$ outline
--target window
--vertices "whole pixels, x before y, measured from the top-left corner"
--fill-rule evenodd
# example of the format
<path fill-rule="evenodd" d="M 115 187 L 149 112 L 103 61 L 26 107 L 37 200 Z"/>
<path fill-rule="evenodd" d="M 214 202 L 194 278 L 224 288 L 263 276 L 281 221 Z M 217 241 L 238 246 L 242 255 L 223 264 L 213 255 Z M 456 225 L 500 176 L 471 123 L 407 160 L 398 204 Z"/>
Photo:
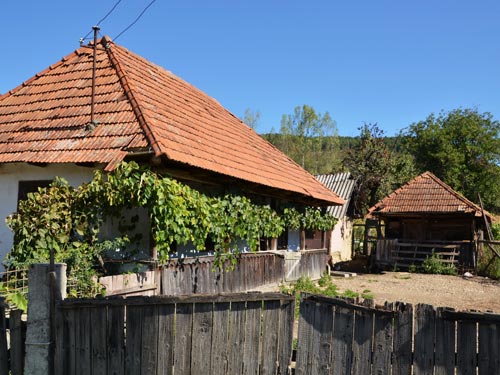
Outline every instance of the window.
<path fill-rule="evenodd" d="M 18 198 L 17 202 L 19 207 L 19 201 L 24 200 L 26 199 L 28 194 L 30 193 L 37 192 L 38 188 L 42 188 L 47 187 L 52 183 L 52 180 L 31 180 L 29 181 L 19 181 L 18 186 Z"/>

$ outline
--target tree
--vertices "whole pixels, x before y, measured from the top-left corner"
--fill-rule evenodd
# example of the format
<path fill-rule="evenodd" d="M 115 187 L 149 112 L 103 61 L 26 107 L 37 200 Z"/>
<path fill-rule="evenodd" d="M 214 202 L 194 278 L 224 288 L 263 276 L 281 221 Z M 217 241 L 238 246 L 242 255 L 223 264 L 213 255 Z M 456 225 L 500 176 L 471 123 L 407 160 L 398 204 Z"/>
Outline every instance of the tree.
<path fill-rule="evenodd" d="M 260 122 L 261 115 L 260 111 L 255 111 L 249 108 L 246 108 L 245 111 L 243 118 L 241 120 L 247 125 L 253 129 L 256 130 Z"/>
<path fill-rule="evenodd" d="M 354 206 L 355 214 L 361 216 L 365 214 L 367 210 L 395 188 L 414 176 L 415 172 L 412 159 L 410 155 L 397 152 L 389 147 L 385 141 L 384 132 L 376 124 L 365 124 L 359 128 L 360 132 L 359 141 L 351 148 L 347 150 L 344 159 L 344 166 L 349 170 L 356 181 Z M 397 141 L 393 142 L 397 145 Z"/>
<path fill-rule="evenodd" d="M 275 145 L 304 168 L 313 174 L 330 173 L 339 160 L 338 153 L 338 138 L 336 125 L 328 112 L 322 114 L 315 111 L 313 107 L 305 105 L 295 107 L 293 114 L 282 115 L 280 132 L 282 136 L 280 144 Z"/>
<path fill-rule="evenodd" d="M 417 168 L 422 172 L 427 170 L 433 173 L 453 188 L 475 202 L 479 192 L 487 209 L 500 212 L 500 164 L 500 123 L 489 113 L 480 113 L 475 109 L 456 109 L 446 113 L 442 112 L 438 115 L 431 114 L 423 121 L 412 124 L 402 132 L 408 151 L 414 156 Z"/>

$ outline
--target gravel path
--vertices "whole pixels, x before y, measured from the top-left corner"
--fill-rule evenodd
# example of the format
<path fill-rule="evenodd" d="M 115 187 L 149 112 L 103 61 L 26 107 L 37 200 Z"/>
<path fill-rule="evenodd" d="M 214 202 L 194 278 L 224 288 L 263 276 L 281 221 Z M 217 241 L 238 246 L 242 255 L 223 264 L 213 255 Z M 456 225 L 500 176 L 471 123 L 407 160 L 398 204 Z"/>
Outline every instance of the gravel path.
<path fill-rule="evenodd" d="M 352 278 L 333 277 L 333 282 L 342 292 L 348 289 L 360 293 L 369 290 L 374 297 L 376 303 L 381 304 L 387 301 L 391 302 L 400 301 L 414 304 L 423 303 L 439 306 L 450 307 L 460 310 L 492 311 L 500 313 L 500 282 L 477 276 L 468 279 L 458 276 L 431 275 L 400 272 L 386 272 L 382 274 L 359 274 Z"/>

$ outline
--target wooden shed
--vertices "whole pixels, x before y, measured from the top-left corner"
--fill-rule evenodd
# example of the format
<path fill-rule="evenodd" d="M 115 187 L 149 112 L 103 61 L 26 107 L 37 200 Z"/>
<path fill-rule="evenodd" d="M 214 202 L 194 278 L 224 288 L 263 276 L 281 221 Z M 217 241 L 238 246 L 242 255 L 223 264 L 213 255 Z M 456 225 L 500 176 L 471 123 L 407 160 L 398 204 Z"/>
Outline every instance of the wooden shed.
<path fill-rule="evenodd" d="M 377 220 L 379 228 L 375 256 L 376 263 L 402 266 L 417 265 L 433 253 L 438 254 L 443 261 L 466 267 L 473 267 L 476 262 L 474 247 L 474 241 L 481 236 L 486 224 L 492 222 L 492 216 L 478 205 L 469 200 L 454 190 L 430 172 L 425 172 L 393 192 L 370 209 L 367 217 Z"/>

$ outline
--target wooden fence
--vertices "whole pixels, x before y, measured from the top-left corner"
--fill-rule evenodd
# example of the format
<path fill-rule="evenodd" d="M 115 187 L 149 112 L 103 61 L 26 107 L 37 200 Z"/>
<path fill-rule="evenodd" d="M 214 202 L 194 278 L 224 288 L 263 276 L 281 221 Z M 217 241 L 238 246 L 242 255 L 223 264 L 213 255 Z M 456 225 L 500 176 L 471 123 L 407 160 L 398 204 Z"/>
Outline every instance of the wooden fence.
<path fill-rule="evenodd" d="M 8 307 L 3 298 L 0 298 L 0 375 L 22 375 L 24 371 L 24 357 L 25 347 L 26 325 L 24 321 L 22 321 L 22 310 L 12 310 L 8 311 Z"/>
<path fill-rule="evenodd" d="M 327 253 L 326 249 L 306 250 L 298 252 L 262 252 L 241 254 L 234 268 L 222 270 L 214 267 L 215 259 L 211 256 L 206 256 L 194 258 L 172 259 L 159 269 L 135 274 L 108 276 L 100 279 L 101 284 L 105 285 L 107 295 L 177 295 L 230 293 L 251 291 L 267 285 L 276 285 L 284 281 L 296 280 L 303 275 L 317 280 L 326 269 Z M 291 253 L 292 257 L 288 257 Z"/>
<path fill-rule="evenodd" d="M 66 300 L 59 303 L 57 309 L 56 346 L 55 362 L 56 374 L 90 375 L 95 374 L 233 374 L 286 374 L 291 358 L 294 305 L 294 298 L 278 294 L 254 294 L 178 297 L 141 297 L 97 299 Z"/>
<path fill-rule="evenodd" d="M 485 375 L 498 374 L 500 367 L 500 315 L 468 312 L 457 312 L 444 308 L 435 308 L 429 305 L 418 304 L 414 309 L 412 305 L 401 303 L 387 304 L 381 308 L 374 308 L 370 305 L 359 305 L 339 299 L 334 299 L 317 296 L 306 296 L 301 304 L 296 369 L 296 375 L 335 374 L 349 374 L 358 375 L 381 374 L 405 375 L 410 374 L 474 374 Z"/>
<path fill-rule="evenodd" d="M 433 241 L 408 242 L 403 240 L 394 239 L 380 238 L 377 242 L 375 257 L 376 261 L 379 265 L 391 265 L 406 268 L 412 265 L 420 266 L 426 258 L 432 255 L 433 253 L 437 255 L 443 263 L 452 264 L 456 266 L 461 265 L 467 267 L 473 267 L 476 261 L 473 252 L 473 244 L 469 241 L 449 241 L 445 242 Z"/>

